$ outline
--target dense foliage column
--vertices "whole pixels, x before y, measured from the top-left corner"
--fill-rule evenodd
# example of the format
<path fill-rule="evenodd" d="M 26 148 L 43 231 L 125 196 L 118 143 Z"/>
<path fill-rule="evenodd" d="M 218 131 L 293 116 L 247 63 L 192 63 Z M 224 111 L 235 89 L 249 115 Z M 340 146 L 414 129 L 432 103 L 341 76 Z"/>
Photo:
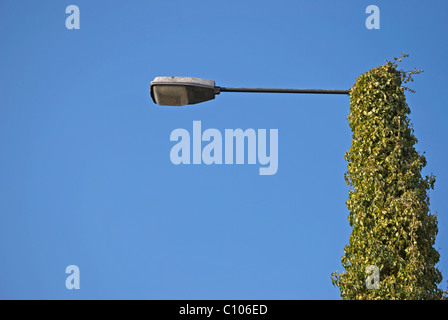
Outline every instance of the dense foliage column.
<path fill-rule="evenodd" d="M 443 291 L 436 286 L 442 281 L 441 273 L 435 266 L 439 259 L 439 254 L 434 247 L 437 230 L 437 217 L 429 212 L 429 203 L 428 190 L 434 186 L 435 178 L 431 176 L 422 177 L 421 170 L 426 164 L 426 158 L 415 150 L 414 146 L 417 142 L 407 115 L 410 111 L 405 98 L 405 88 L 402 83 L 412 80 L 411 76 L 421 70 L 406 72 L 397 69 L 397 63 L 388 61 L 385 65 L 373 69 L 358 78 L 350 93 L 350 113 L 348 117 L 349 124 L 353 133 L 351 146 L 345 157 L 348 162 L 348 171 L 345 177 L 347 184 L 351 186 L 346 204 L 350 212 L 348 217 L 350 225 L 353 229 L 341 260 L 346 271 L 332 274 L 332 282 L 339 287 L 343 299 L 440 299 Z M 370 266 L 375 266 L 379 272 L 379 287 L 369 289 L 366 283 L 369 273 L 365 270 Z"/>

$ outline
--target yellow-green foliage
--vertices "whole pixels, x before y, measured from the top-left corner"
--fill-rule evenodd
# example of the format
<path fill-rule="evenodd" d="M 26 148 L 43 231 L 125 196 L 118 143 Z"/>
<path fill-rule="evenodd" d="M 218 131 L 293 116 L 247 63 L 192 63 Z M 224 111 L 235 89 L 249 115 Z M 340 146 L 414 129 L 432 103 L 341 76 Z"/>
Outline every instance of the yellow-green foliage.
<path fill-rule="evenodd" d="M 353 229 L 341 260 L 346 272 L 332 274 L 332 282 L 339 287 L 342 299 L 440 299 L 443 291 L 436 286 L 442 281 L 441 273 L 435 266 L 439 259 L 439 253 L 433 247 L 438 229 L 436 216 L 429 212 L 429 200 L 427 191 L 434 186 L 435 176 L 421 177 L 421 170 L 426 164 L 426 159 L 415 150 L 414 146 L 417 140 L 414 136 L 408 116 L 410 109 L 406 103 L 403 83 L 411 80 L 412 74 L 422 72 L 418 70 L 407 72 L 397 69 L 397 63 L 388 61 L 385 65 L 373 69 L 358 78 L 350 93 L 350 113 L 348 117 L 349 124 L 353 133 L 351 147 L 344 157 L 348 162 L 348 171 L 345 177 L 347 184 L 352 186 L 346 203 L 350 213 L 348 217 L 350 225 Z M 368 289 L 366 285 L 366 268 L 370 265 L 378 266 L 380 273 L 379 289 Z"/>

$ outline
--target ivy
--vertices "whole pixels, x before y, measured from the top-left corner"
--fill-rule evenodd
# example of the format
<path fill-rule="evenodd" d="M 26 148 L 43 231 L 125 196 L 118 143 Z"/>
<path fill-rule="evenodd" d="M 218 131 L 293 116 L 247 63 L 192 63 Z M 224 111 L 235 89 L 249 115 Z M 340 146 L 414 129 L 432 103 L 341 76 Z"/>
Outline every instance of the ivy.
<path fill-rule="evenodd" d="M 430 213 L 428 191 L 434 187 L 435 179 L 434 175 L 422 177 L 421 171 L 426 165 L 425 156 L 417 152 L 414 146 L 417 142 L 408 116 L 410 109 L 406 102 L 405 91 L 414 91 L 402 85 L 413 80 L 412 76 L 423 71 L 418 69 L 410 71 L 399 70 L 397 63 L 409 55 L 405 54 L 369 71 L 358 78 L 350 91 L 350 112 L 348 116 L 348 122 L 353 134 L 351 148 L 344 154 L 349 167 L 344 179 L 350 187 L 347 205 L 349 212 L 348 221 L 353 229 L 341 260 L 345 271 L 341 273 L 335 272 L 331 275 L 333 285 L 338 286 L 343 299 L 441 299 L 443 292 L 437 286 L 442 280 L 442 276 L 436 265 L 439 260 L 439 252 L 433 247 L 438 230 L 436 216 Z M 366 283 L 366 268 L 371 265 L 377 266 L 380 271 L 380 280 L 378 289 L 368 289 Z"/>

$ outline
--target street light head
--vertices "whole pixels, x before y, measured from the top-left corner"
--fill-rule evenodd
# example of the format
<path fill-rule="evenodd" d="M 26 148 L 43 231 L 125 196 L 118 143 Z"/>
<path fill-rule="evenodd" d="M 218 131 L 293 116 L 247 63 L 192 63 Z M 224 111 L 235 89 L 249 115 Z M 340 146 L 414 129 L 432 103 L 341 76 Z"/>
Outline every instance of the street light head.
<path fill-rule="evenodd" d="M 215 98 L 215 94 L 220 93 L 215 88 L 215 82 L 211 80 L 207 80 L 198 78 L 186 77 L 157 77 L 150 83 L 150 91 L 153 101 L 157 104 L 163 106 L 183 106 L 189 104 L 195 104 L 211 100 Z"/>
<path fill-rule="evenodd" d="M 163 106 L 183 106 L 189 104 L 195 104 L 214 99 L 216 95 L 222 92 L 244 92 L 267 93 L 291 93 L 314 94 L 342 94 L 346 95 L 350 94 L 350 90 L 318 89 L 293 89 L 271 88 L 243 88 L 223 87 L 215 86 L 215 81 L 197 78 L 187 77 L 156 77 L 150 84 L 150 92 L 154 103 Z"/>

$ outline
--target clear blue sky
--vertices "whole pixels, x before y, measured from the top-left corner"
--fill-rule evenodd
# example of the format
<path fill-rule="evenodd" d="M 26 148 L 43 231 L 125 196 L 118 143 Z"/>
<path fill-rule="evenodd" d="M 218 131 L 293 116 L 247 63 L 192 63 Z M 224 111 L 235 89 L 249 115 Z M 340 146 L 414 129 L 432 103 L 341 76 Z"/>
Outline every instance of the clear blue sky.
<path fill-rule="evenodd" d="M 347 96 L 222 93 L 215 101 L 182 108 L 164 108 L 155 105 L 149 97 L 149 83 L 157 76 L 190 76 L 216 80 L 216 85 L 233 86 L 349 89 L 359 75 L 404 52 L 411 54 L 402 67 L 425 69 L 411 85 L 418 92 L 407 95 L 419 151 L 426 152 L 428 163 L 423 174 L 436 174 L 436 187 L 430 194 L 432 212 L 438 212 L 439 230 L 436 246 L 441 255 L 442 287 L 446 288 L 448 277 L 448 144 L 446 92 L 448 71 L 446 26 L 448 9 L 447 1 L 204 1 L 24 1 L 0 0 L 0 298 L 7 299 L 339 299 L 339 289 L 331 285 L 330 273 L 343 270 L 340 260 L 350 232 L 347 216 L 344 152 L 350 147 L 351 133 L 346 120 L 350 104 Z M 193 120 L 201 120 L 203 129 L 279 129 L 279 162 L 277 175 L 259 176 L 258 165 L 173 165 L 170 160 L 170 132 L 178 127 L 192 131 Z M 81 290 L 66 290 L 66 266 L 74 264 L 81 269 Z M 372 3 L 380 7 L 380 30 L 367 30 L 365 8 Z M 80 8 L 80 30 L 67 30 L 65 8 L 72 3 Z"/>

